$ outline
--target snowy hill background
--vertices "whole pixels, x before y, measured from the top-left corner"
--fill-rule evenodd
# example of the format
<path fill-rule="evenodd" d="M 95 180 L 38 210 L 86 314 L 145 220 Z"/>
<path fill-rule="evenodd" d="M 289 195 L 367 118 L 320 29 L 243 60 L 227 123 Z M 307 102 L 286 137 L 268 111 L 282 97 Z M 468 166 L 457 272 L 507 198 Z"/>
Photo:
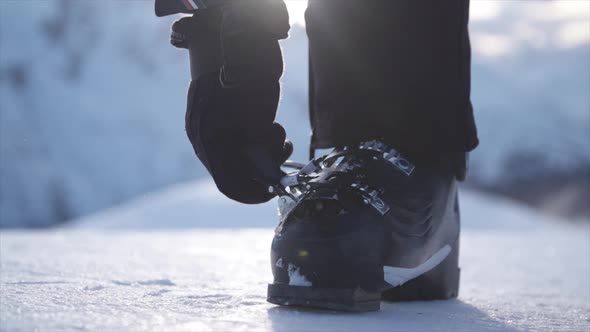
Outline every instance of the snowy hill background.
<path fill-rule="evenodd" d="M 168 28 L 174 18 L 158 19 L 153 17 L 152 1 L 77 1 L 73 0 L 29 1 L 0 1 L 0 227 L 46 226 L 72 219 L 117 204 L 161 187 L 205 176 L 184 134 L 185 93 L 189 77 L 186 53 L 168 46 Z M 590 211 L 587 202 L 590 197 L 590 2 L 584 1 L 473 1 L 471 29 L 473 48 L 473 97 L 482 145 L 472 156 L 470 186 L 517 198 L 544 209 L 565 215 L 590 219 Z M 279 118 L 296 144 L 295 159 L 305 159 L 309 131 L 306 109 L 306 40 L 303 26 L 295 25 L 288 40 L 283 42 L 286 65 Z"/>

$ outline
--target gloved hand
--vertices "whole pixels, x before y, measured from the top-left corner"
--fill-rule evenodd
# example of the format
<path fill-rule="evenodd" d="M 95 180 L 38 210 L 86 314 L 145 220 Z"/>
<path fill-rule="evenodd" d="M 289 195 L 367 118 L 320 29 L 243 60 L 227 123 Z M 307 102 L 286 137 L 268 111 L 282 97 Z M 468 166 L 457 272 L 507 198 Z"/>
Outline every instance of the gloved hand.
<path fill-rule="evenodd" d="M 195 17 L 191 16 L 192 17 L 184 17 L 174 22 L 171 28 L 171 32 L 170 41 L 172 45 L 178 48 L 182 48 L 189 49 L 189 41 L 193 35 L 197 33 L 199 27 L 197 23 L 198 22 Z"/>
<path fill-rule="evenodd" d="M 179 20 L 173 26 L 171 41 L 174 46 L 190 49 L 192 81 L 189 89 L 186 118 L 186 131 L 196 153 L 211 174 L 219 190 L 227 196 L 240 202 L 253 204 L 267 201 L 276 195 L 268 190 L 269 186 L 278 184 L 282 175 L 280 166 L 290 155 L 292 148 L 287 142 L 283 127 L 274 122 L 280 94 L 279 79 L 282 73 L 282 58 L 275 31 L 267 33 L 252 21 L 254 15 L 245 19 L 240 13 L 253 13 L 253 11 L 237 10 L 238 7 L 227 6 L 220 9 L 200 11 L 192 17 Z M 263 2 L 252 1 L 259 4 Z"/>
<path fill-rule="evenodd" d="M 186 130 L 197 156 L 210 172 L 219 190 L 227 196 L 239 202 L 252 204 L 265 202 L 273 198 L 274 194 L 268 191 L 269 185 L 278 184 L 282 175 L 280 165 L 290 156 L 289 146 L 285 144 L 286 135 L 283 127 L 273 121 L 278 101 L 279 89 L 278 82 L 247 85 L 231 88 L 225 88 L 220 84 L 218 73 L 208 73 L 191 82 L 188 99 L 188 107 L 186 115 Z"/>

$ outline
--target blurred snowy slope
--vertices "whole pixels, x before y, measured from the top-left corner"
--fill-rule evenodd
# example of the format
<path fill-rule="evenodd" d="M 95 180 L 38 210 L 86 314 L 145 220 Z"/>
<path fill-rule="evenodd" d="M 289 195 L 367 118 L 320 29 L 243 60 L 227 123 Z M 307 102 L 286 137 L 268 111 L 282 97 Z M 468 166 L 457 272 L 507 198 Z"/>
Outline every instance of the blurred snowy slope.
<path fill-rule="evenodd" d="M 470 30 L 472 39 L 473 58 L 472 73 L 472 96 L 481 145 L 472 155 L 470 182 L 481 188 L 519 199 L 545 210 L 571 216 L 577 216 L 590 220 L 590 208 L 587 203 L 590 198 L 590 1 L 472 1 Z"/>
<path fill-rule="evenodd" d="M 229 200 L 218 191 L 211 179 L 201 179 L 194 181 L 175 185 L 160 191 L 148 193 L 131 201 L 79 219 L 69 227 L 94 229 L 137 230 L 152 229 L 156 230 L 196 228 L 230 228 L 275 227 L 278 216 L 276 199 L 264 204 L 254 205 L 246 205 Z M 460 196 L 462 218 L 465 227 L 476 229 L 534 229 L 536 225 L 555 221 L 555 219 L 534 211 L 508 199 L 496 197 L 475 191 L 467 190 Z"/>
<path fill-rule="evenodd" d="M 51 224 L 93 211 L 171 182 L 188 179 L 192 174 L 202 174 L 191 155 L 190 145 L 185 144 L 183 129 L 183 112 L 187 78 L 187 64 L 183 53 L 162 46 L 169 36 L 159 24 L 168 25 L 152 18 L 152 9 L 143 1 L 80 2 L 76 1 L 1 1 L 1 8 L 2 74 L 1 169 L 2 197 L 0 204 L 2 226 Z"/>
<path fill-rule="evenodd" d="M 186 53 L 168 46 L 168 28 L 174 18 L 157 19 L 153 17 L 152 1 L 0 1 L 0 226 L 42 226 L 78 217 L 166 185 L 200 177 L 206 174 L 194 156 L 184 132 L 185 93 L 189 78 Z M 471 181 L 473 185 L 521 199 L 568 214 L 590 213 L 586 200 L 590 197 L 590 65 L 590 9 L 587 1 L 472 1 L 473 99 L 482 144 L 472 156 Z M 304 28 L 296 25 L 289 40 L 283 42 L 286 66 L 279 119 L 286 127 L 296 146 L 295 159 L 305 160 L 309 133 L 307 110 L 307 54 Z"/>

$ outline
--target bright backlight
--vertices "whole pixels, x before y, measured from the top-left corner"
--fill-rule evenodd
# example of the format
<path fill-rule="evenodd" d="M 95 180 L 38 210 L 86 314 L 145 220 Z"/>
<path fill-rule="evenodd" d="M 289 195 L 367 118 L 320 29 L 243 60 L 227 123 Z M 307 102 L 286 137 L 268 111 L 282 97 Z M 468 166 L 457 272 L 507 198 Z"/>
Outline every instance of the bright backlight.
<path fill-rule="evenodd" d="M 307 7 L 307 0 L 287 0 L 286 3 L 289 12 L 290 20 L 291 24 L 297 23 L 298 24 L 305 25 L 305 21 L 304 16 L 305 10 Z"/>

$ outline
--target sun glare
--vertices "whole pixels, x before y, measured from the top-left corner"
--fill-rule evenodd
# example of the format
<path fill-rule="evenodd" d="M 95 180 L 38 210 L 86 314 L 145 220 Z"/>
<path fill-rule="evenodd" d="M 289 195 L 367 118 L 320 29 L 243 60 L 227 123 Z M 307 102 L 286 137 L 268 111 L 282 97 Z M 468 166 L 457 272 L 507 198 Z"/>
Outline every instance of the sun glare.
<path fill-rule="evenodd" d="M 477 1 L 472 1 L 470 5 L 470 17 L 471 21 L 478 21 L 489 20 L 493 19 L 499 15 L 500 9 L 500 4 L 498 1 L 482 0 Z"/>
<path fill-rule="evenodd" d="M 285 2 L 289 11 L 290 21 L 291 24 L 296 24 L 305 25 L 304 13 L 307 7 L 307 0 L 287 0 Z"/>

